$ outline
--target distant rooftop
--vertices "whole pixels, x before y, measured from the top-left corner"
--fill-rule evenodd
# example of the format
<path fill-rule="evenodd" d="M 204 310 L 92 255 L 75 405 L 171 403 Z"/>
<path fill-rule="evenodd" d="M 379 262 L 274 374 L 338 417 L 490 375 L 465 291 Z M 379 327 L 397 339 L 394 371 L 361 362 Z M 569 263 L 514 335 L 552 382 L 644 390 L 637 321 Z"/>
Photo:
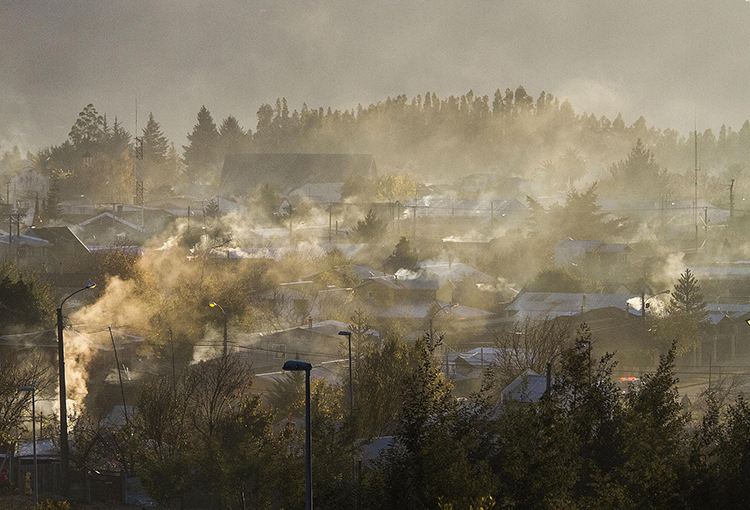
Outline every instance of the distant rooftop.
<path fill-rule="evenodd" d="M 349 176 L 374 177 L 377 173 L 374 157 L 370 154 L 325 154 L 303 153 L 255 153 L 229 155 L 225 156 L 220 187 L 224 195 L 241 196 L 246 195 L 259 185 L 270 184 L 276 187 L 283 193 L 287 193 L 305 184 L 333 183 L 344 182 Z"/>
<path fill-rule="evenodd" d="M 562 316 L 570 316 L 594 309 L 613 307 L 635 313 L 628 303 L 628 301 L 638 296 L 634 294 L 599 294 L 524 292 L 505 308 L 506 314 L 518 318 L 528 318 L 536 320 L 540 320 Z"/>

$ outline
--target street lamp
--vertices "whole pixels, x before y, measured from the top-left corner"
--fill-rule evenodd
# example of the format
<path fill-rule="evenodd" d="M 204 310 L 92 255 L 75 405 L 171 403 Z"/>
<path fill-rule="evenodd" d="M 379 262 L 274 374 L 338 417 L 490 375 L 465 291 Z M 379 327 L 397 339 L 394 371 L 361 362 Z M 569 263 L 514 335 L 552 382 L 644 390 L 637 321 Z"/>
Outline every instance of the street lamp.
<path fill-rule="evenodd" d="M 38 505 L 38 479 L 37 458 L 36 437 L 35 414 L 35 394 L 36 388 L 32 386 L 21 386 L 18 391 L 31 392 L 32 404 L 32 437 L 33 449 L 34 491 L 34 497 L 35 505 Z"/>
<path fill-rule="evenodd" d="M 61 454 L 63 495 L 69 496 L 69 449 L 67 423 L 67 410 L 66 393 L 65 370 L 63 323 L 63 306 L 66 301 L 76 294 L 85 290 L 94 288 L 97 284 L 93 282 L 67 296 L 61 303 L 57 310 L 58 348 L 59 382 L 60 416 L 60 446 Z"/>
<path fill-rule="evenodd" d="M 310 400 L 310 373 L 312 368 L 312 364 L 303 361 L 289 360 L 284 363 L 283 370 L 288 371 L 304 371 L 306 376 L 305 383 L 305 407 L 306 411 L 305 422 L 306 429 L 305 434 L 306 478 L 306 499 L 305 510 L 312 510 L 313 506 L 312 491 L 311 451 L 311 423 Z"/>
<path fill-rule="evenodd" d="M 352 347 L 351 338 L 352 336 L 351 331 L 346 331 L 342 330 L 337 334 L 339 335 L 348 337 L 349 371 L 349 390 L 350 412 L 350 421 L 352 425 L 352 431 L 354 431 L 353 401 L 353 386 L 352 363 Z M 354 452 L 352 449 L 351 470 L 352 485 L 356 483 L 355 465 L 354 456 Z"/>
<path fill-rule="evenodd" d="M 220 309 L 223 315 L 223 356 L 227 356 L 228 347 L 227 324 L 227 316 L 225 310 L 218 303 L 214 302 L 210 302 L 208 307 L 214 308 L 216 307 Z"/>

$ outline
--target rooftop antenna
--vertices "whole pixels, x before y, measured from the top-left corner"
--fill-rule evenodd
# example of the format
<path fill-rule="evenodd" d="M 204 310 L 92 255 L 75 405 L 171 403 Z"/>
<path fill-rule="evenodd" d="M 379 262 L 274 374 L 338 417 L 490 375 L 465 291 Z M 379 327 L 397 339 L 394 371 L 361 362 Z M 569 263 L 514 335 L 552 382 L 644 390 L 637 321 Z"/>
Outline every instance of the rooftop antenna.
<path fill-rule="evenodd" d="M 135 148 L 136 170 L 135 196 L 134 198 L 135 205 L 140 206 L 141 215 L 140 222 L 141 231 L 144 229 L 144 200 L 143 165 L 143 159 L 144 155 L 143 150 L 144 142 L 142 136 L 138 136 L 138 111 L 137 98 L 135 98 Z"/>

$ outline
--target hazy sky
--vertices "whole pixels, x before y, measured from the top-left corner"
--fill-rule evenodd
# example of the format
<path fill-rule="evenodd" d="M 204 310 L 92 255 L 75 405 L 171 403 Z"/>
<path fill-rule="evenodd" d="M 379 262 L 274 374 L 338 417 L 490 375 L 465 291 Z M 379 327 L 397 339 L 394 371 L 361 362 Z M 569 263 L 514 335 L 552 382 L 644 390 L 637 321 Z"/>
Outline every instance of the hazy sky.
<path fill-rule="evenodd" d="M 478 96 L 521 84 L 536 97 L 542 89 L 570 99 L 577 111 L 585 110 L 614 117 L 621 110 L 630 125 L 642 113 L 651 125 L 691 130 L 696 109 L 700 128 L 718 128 L 723 122 L 738 128 L 750 114 L 750 3 L 745 0 L 338 0 L 183 1 L 109 0 L 73 1 L 0 0 L 0 149 L 16 142 L 26 150 L 64 141 L 77 113 L 90 101 L 111 120 L 116 116 L 133 132 L 134 98 L 138 97 L 141 127 L 151 110 L 170 139 L 182 145 L 201 105 L 205 103 L 217 120 L 234 113 L 245 127 L 255 128 L 258 105 L 285 95 L 292 108 L 300 108 L 303 100 L 312 106 L 354 107 L 403 93 L 411 96 L 433 90 L 440 96 L 474 91 Z"/>

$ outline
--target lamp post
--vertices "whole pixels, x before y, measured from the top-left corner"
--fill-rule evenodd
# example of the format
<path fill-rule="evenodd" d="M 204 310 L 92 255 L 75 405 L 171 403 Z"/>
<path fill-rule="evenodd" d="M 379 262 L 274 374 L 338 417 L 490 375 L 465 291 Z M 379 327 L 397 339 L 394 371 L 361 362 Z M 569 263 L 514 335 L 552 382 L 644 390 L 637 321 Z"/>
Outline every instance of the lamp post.
<path fill-rule="evenodd" d="M 353 386 L 352 363 L 352 344 L 351 338 L 352 336 L 351 331 L 341 331 L 337 334 L 343 336 L 348 336 L 349 374 L 349 392 L 350 414 L 350 421 L 352 425 L 352 431 L 354 431 L 353 398 Z M 356 478 L 354 454 L 354 450 L 352 448 L 351 471 L 351 478 L 353 486 L 356 482 Z"/>
<path fill-rule="evenodd" d="M 312 485 L 311 454 L 311 423 L 310 400 L 310 373 L 312 368 L 312 364 L 303 361 L 289 360 L 283 364 L 283 370 L 288 371 L 304 371 L 306 376 L 305 383 L 305 405 L 306 413 L 305 420 L 306 428 L 305 432 L 306 482 L 306 497 L 305 510 L 313 510 Z"/>
<path fill-rule="evenodd" d="M 226 356 L 228 351 L 228 346 L 227 323 L 227 315 L 224 309 L 218 303 L 214 302 L 210 302 L 208 306 L 212 308 L 216 307 L 220 309 L 222 313 L 223 317 L 223 356 Z"/>
<path fill-rule="evenodd" d="M 59 382 L 60 418 L 60 444 L 62 471 L 62 487 L 64 496 L 69 496 L 69 490 L 70 477 L 69 469 L 69 449 L 67 423 L 67 410 L 66 393 L 65 370 L 63 323 L 63 306 L 65 302 L 77 293 L 96 287 L 96 283 L 88 283 L 86 286 L 74 292 L 63 299 L 57 310 L 58 350 Z"/>
<path fill-rule="evenodd" d="M 34 502 L 38 507 L 38 479 L 37 458 L 36 437 L 35 414 L 35 392 L 36 388 L 32 386 L 21 386 L 18 391 L 30 392 L 32 401 L 32 435 L 33 453 L 34 489 Z"/>

